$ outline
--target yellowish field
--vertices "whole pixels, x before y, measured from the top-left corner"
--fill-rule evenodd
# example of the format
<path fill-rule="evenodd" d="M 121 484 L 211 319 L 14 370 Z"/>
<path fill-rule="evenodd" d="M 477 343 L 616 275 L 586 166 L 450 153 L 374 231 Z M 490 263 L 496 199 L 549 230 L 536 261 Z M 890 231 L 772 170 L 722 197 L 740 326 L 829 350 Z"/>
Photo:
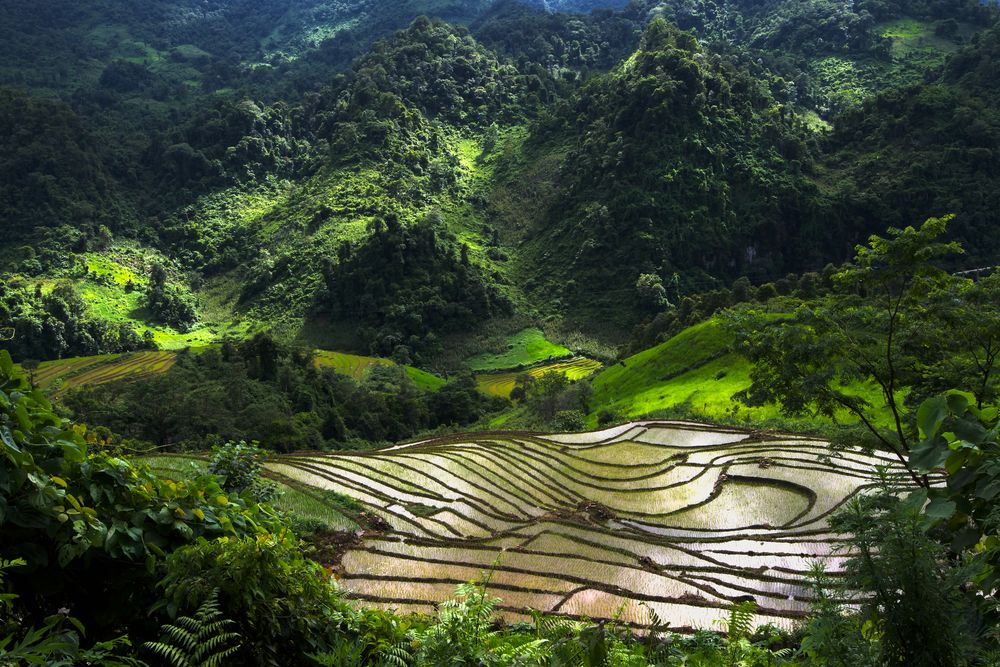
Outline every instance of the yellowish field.
<path fill-rule="evenodd" d="M 549 372 L 556 372 L 564 374 L 571 382 L 588 377 L 598 371 L 602 366 L 601 362 L 584 357 L 573 357 L 575 358 L 518 371 L 482 374 L 476 376 L 477 387 L 484 393 L 505 398 L 509 398 L 518 377 L 524 374 L 530 375 L 536 379 Z"/>
<path fill-rule="evenodd" d="M 132 353 L 81 357 L 43 362 L 31 374 L 34 384 L 41 389 L 48 390 L 56 397 L 71 389 L 87 385 L 93 386 L 123 380 L 137 380 L 168 371 L 176 363 L 177 351 L 143 351 Z M 321 350 L 316 352 L 315 362 L 317 366 L 331 368 L 336 372 L 361 380 L 367 370 L 377 365 L 395 365 L 390 360 Z M 405 367 L 407 373 L 416 384 L 426 389 L 433 390 L 444 384 L 444 380 L 431 374 L 412 367 Z"/>
<path fill-rule="evenodd" d="M 331 368 L 336 372 L 359 380 L 363 379 L 367 371 L 376 366 L 396 366 L 394 362 L 388 359 L 322 350 L 316 350 L 315 355 L 315 364 L 321 368 Z M 446 383 L 444 379 L 433 374 L 411 366 L 404 366 L 406 373 L 417 386 L 427 390 L 435 390 Z"/>
<path fill-rule="evenodd" d="M 828 519 L 845 501 L 877 483 L 877 465 L 903 481 L 903 471 L 885 454 L 830 448 L 827 443 L 791 436 L 776 436 L 679 422 L 638 422 L 594 433 L 541 435 L 495 433 L 453 436 L 371 452 L 277 457 L 268 464 L 272 471 L 303 484 L 353 496 L 391 527 L 371 534 L 345 557 L 341 585 L 350 596 L 378 605 L 428 610 L 451 594 L 453 585 L 493 568 L 489 591 L 504 600 L 501 608 L 510 620 L 521 618 L 528 608 L 570 616 L 609 620 L 621 610 L 623 618 L 640 626 L 648 618 L 640 603 L 650 606 L 675 628 L 708 627 L 725 616 L 732 603 L 751 595 L 759 605 L 759 620 L 788 626 L 807 612 L 812 594 L 805 577 L 815 561 L 823 561 L 834 578 L 844 569 L 844 554 L 835 551 L 840 539 L 829 532 Z"/>
<path fill-rule="evenodd" d="M 331 368 L 336 372 L 357 379 L 362 379 L 367 370 L 377 365 L 394 365 L 390 360 L 378 358 L 331 351 L 320 350 L 315 353 L 315 362 L 318 367 L 325 368 Z"/>
<path fill-rule="evenodd" d="M 98 385 L 121 380 L 134 380 L 165 372 L 173 366 L 177 357 L 176 353 L 167 351 L 144 351 L 124 354 L 72 358 L 41 363 L 32 375 L 34 383 L 41 389 L 53 389 L 53 395 L 57 396 L 71 389 L 87 385 Z"/>

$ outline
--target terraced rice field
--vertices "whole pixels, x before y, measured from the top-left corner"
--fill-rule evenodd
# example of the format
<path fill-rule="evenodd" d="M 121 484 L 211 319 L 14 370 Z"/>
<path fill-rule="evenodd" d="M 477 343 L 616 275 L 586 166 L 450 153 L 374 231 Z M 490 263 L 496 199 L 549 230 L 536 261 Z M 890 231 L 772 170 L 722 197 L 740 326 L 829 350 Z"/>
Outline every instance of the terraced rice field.
<path fill-rule="evenodd" d="M 343 557 L 340 584 L 349 595 L 376 605 L 426 611 L 450 595 L 455 584 L 477 578 L 482 570 L 494 569 L 489 591 L 504 600 L 501 608 L 510 621 L 523 618 L 526 609 L 597 619 L 621 618 L 640 627 L 647 620 L 646 603 L 675 628 L 711 627 L 735 601 L 753 597 L 759 606 L 758 621 L 788 625 L 806 613 L 812 595 L 804 580 L 812 564 L 821 559 L 834 577 L 842 569 L 845 555 L 834 548 L 841 542 L 828 528 L 828 517 L 847 500 L 875 483 L 875 467 L 880 464 L 902 481 L 904 475 L 887 454 L 831 449 L 826 443 L 792 436 L 771 436 L 680 422 L 638 422 L 595 433 L 550 435 L 500 433 L 454 436 L 363 453 L 284 456 L 268 464 L 272 471 L 302 483 L 351 495 L 386 522 L 386 529 L 367 533 L 362 543 Z"/>
<path fill-rule="evenodd" d="M 173 366 L 177 357 L 176 353 L 167 351 L 144 351 L 133 353 L 73 358 L 41 363 L 33 375 L 35 385 L 44 390 L 59 384 L 52 395 L 57 396 L 73 388 L 88 385 L 97 385 L 122 380 L 135 380 L 165 372 Z"/>
<path fill-rule="evenodd" d="M 330 351 L 318 350 L 315 355 L 315 362 L 318 367 L 331 368 L 337 373 L 350 376 L 355 379 L 361 379 L 367 370 L 377 365 L 394 365 L 390 360 L 373 357 L 363 356 Z"/>
<path fill-rule="evenodd" d="M 492 373 L 477 375 L 476 380 L 478 388 L 484 393 L 505 398 L 509 398 L 518 377 L 523 374 L 527 374 L 537 378 L 549 372 L 557 372 L 565 374 L 569 380 L 574 381 L 588 377 L 598 371 L 602 366 L 601 362 L 584 357 L 576 357 L 567 360 L 523 370 L 500 373 Z"/>
<path fill-rule="evenodd" d="M 145 351 L 133 353 L 82 357 L 42 362 L 33 373 L 35 385 L 42 389 L 53 389 L 52 396 L 57 398 L 68 390 L 86 385 L 96 385 L 125 380 L 137 380 L 168 371 L 176 363 L 177 353 L 172 351 Z M 317 366 L 333 368 L 337 372 L 361 379 L 367 369 L 379 364 L 394 365 L 392 361 L 335 352 L 319 351 L 315 354 Z M 412 367 L 405 367 L 408 375 L 420 387 L 430 390 L 437 389 L 446 382 L 442 378 Z"/>

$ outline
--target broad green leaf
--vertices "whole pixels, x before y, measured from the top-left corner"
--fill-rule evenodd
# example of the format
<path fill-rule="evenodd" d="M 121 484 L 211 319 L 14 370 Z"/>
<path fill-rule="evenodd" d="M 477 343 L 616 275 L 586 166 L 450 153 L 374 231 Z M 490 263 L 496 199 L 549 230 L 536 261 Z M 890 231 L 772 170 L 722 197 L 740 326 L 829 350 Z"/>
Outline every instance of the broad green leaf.
<path fill-rule="evenodd" d="M 952 413 L 958 416 L 964 415 L 971 406 L 975 406 L 976 402 L 975 396 L 968 392 L 954 390 L 947 393 L 947 400 L 948 406 Z"/>
<path fill-rule="evenodd" d="M 7 426 L 2 426 L 0 429 L 0 440 L 8 447 L 16 453 L 20 453 L 21 449 L 18 447 L 10 430 Z"/>
<path fill-rule="evenodd" d="M 939 438 L 934 437 L 923 440 L 910 451 L 910 464 L 916 469 L 920 471 L 931 471 L 940 468 L 948 458 L 951 453 L 950 449 Z"/>
<path fill-rule="evenodd" d="M 976 445 L 981 445 L 986 441 L 987 431 L 978 421 L 966 419 L 961 419 L 956 422 L 953 430 L 957 438 L 969 443 Z"/>
<path fill-rule="evenodd" d="M 939 429 L 949 414 L 948 398 L 941 396 L 936 396 L 926 400 L 918 407 L 917 418 L 917 422 L 922 439 L 932 439 L 937 436 Z"/>
<path fill-rule="evenodd" d="M 989 501 L 996 497 L 1000 492 L 1000 479 L 995 479 L 991 480 L 983 480 L 977 487 L 975 493 L 976 497 L 984 500 Z"/>
<path fill-rule="evenodd" d="M 955 502 L 939 497 L 931 500 L 925 511 L 926 516 L 936 519 L 945 520 L 950 519 L 954 514 L 957 507 Z"/>
<path fill-rule="evenodd" d="M 919 512 L 927 502 L 928 498 L 928 489 L 919 489 L 909 494 L 901 503 L 901 506 L 904 511 L 911 512 Z"/>

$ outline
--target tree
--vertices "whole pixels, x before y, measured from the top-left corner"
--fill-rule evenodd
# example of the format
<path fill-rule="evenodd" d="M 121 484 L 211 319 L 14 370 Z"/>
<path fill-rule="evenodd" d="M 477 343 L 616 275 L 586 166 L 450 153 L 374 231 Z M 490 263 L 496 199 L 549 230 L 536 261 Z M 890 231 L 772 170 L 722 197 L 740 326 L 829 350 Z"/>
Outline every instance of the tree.
<path fill-rule="evenodd" d="M 244 441 L 227 443 L 223 446 L 214 448 L 212 460 L 208 471 L 222 478 L 221 484 L 226 491 L 239 494 L 248 493 L 253 500 L 259 503 L 272 502 L 279 494 L 278 487 L 274 482 L 261 479 L 261 473 L 266 452 L 253 443 L 248 444 Z"/>
<path fill-rule="evenodd" d="M 969 387 L 975 397 L 976 406 L 980 408 L 996 399 L 998 394 L 996 369 L 1000 359 L 1000 279 L 1000 273 L 995 273 L 978 281 L 964 280 L 953 281 L 948 288 L 930 296 L 930 305 L 947 328 L 958 335 L 953 337 L 952 353 L 944 356 L 939 363 L 928 369 L 929 380 L 926 392 L 920 398 L 956 387 Z"/>
<path fill-rule="evenodd" d="M 654 311 L 658 310 L 669 304 L 662 278 L 656 274 L 641 274 L 638 279 L 636 285 L 637 295 L 640 303 L 644 309 Z"/>
<path fill-rule="evenodd" d="M 908 458 L 915 432 L 907 420 L 904 394 L 927 380 L 927 368 L 936 365 L 962 345 L 946 321 L 929 305 L 928 295 L 942 293 L 956 284 L 951 276 L 933 263 L 935 259 L 962 252 L 959 244 L 939 242 L 952 216 L 928 219 L 920 228 L 890 229 L 888 237 L 871 236 L 868 246 L 858 246 L 855 261 L 834 275 L 835 292 L 824 299 L 804 304 L 789 318 L 777 322 L 758 312 L 733 313 L 729 319 L 738 350 L 753 362 L 751 387 L 739 396 L 748 404 L 779 403 L 787 414 L 811 412 L 833 418 L 845 411 L 857 418 L 886 448 L 893 452 L 921 486 L 929 483 L 911 468 Z M 882 399 L 873 403 L 849 387 L 854 382 L 875 384 Z"/>

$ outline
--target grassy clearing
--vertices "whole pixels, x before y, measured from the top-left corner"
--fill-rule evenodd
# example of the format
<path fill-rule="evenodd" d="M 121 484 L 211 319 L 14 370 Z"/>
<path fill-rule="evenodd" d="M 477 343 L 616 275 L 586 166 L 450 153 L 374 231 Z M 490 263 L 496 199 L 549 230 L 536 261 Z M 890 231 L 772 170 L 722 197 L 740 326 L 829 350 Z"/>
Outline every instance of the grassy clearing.
<path fill-rule="evenodd" d="M 321 368 L 331 368 L 337 373 L 349 376 L 357 380 L 361 380 L 369 369 L 378 365 L 394 366 L 392 361 L 385 359 L 324 350 L 318 350 L 315 355 L 315 364 Z"/>
<path fill-rule="evenodd" d="M 426 371 L 406 365 L 405 369 L 411 380 L 419 387 L 426 390 L 433 391 L 438 389 L 448 382 L 445 379 Z"/>
<path fill-rule="evenodd" d="M 88 273 L 95 274 L 100 277 L 109 279 L 118 285 L 124 286 L 130 282 L 136 286 L 145 285 L 146 279 L 136 269 L 117 260 L 113 257 L 97 253 L 86 253 L 84 257 Z"/>
<path fill-rule="evenodd" d="M 572 355 L 572 351 L 560 345 L 553 343 L 546 339 L 544 332 L 537 328 L 529 328 L 508 337 L 505 351 L 494 353 L 485 353 L 472 357 L 466 361 L 466 365 L 473 371 L 494 371 L 512 369 L 527 366 L 548 360 Z"/>
<path fill-rule="evenodd" d="M 866 99 L 887 88 L 916 84 L 923 80 L 927 72 L 937 69 L 978 30 L 972 24 L 960 23 L 955 36 L 947 37 L 936 34 L 936 22 L 904 18 L 875 25 L 874 32 L 889 42 L 889 59 L 832 55 L 813 60 L 809 66 L 810 73 L 836 110 L 858 106 Z"/>
<path fill-rule="evenodd" d="M 104 251 L 85 253 L 79 257 L 86 272 L 76 271 L 69 277 L 46 277 L 34 280 L 44 295 L 50 293 L 57 285 L 69 283 L 86 304 L 90 316 L 116 326 L 125 325 L 142 335 L 148 331 L 159 349 L 170 350 L 204 346 L 218 342 L 225 338 L 245 338 L 257 327 L 252 320 L 239 318 L 234 312 L 235 296 L 223 281 L 213 281 L 197 297 L 199 320 L 189 331 L 181 331 L 153 321 L 152 315 L 145 307 L 145 292 L 151 267 L 155 264 L 167 267 L 171 282 L 185 290 L 183 278 L 170 261 L 156 250 L 131 242 L 117 242 Z"/>
<path fill-rule="evenodd" d="M 365 356 L 324 350 L 317 350 L 315 354 L 315 364 L 321 368 L 331 368 L 336 372 L 351 377 L 356 380 L 362 380 L 367 372 L 375 366 L 396 366 L 394 362 L 388 359 Z M 429 372 L 410 366 L 404 366 L 406 373 L 417 386 L 426 390 L 436 390 L 445 384 L 446 380 Z"/>
<path fill-rule="evenodd" d="M 732 340 L 719 320 L 712 319 L 685 330 L 670 340 L 611 366 L 593 379 L 595 411 L 587 418 L 590 425 L 596 425 L 598 412 L 610 410 L 626 418 L 644 416 L 681 408 L 703 419 L 725 421 L 764 422 L 782 419 L 780 407 L 775 405 L 747 407 L 735 401 L 732 397 L 750 386 L 751 366 L 747 360 L 729 350 Z M 879 404 L 880 393 L 873 385 L 855 382 L 845 387 L 845 391 L 866 397 L 874 404 Z M 886 409 L 879 417 L 880 425 L 890 426 L 891 417 Z M 839 422 L 854 423 L 855 419 L 846 412 L 837 415 Z M 815 425 L 816 419 L 802 420 L 802 426 Z M 794 425 L 797 420 L 784 420 Z"/>
<path fill-rule="evenodd" d="M 571 382 L 591 376 L 602 367 L 602 363 L 598 361 L 584 357 L 575 357 L 568 360 L 534 367 L 526 370 L 512 372 L 480 374 L 476 376 L 476 382 L 479 390 L 487 394 L 504 398 L 509 398 L 518 377 L 525 374 L 538 378 L 547 373 L 552 372 L 563 373 Z"/>
<path fill-rule="evenodd" d="M 907 18 L 902 18 L 878 25 L 876 30 L 882 37 L 892 40 L 892 59 L 899 61 L 909 59 L 924 67 L 935 67 L 943 63 L 947 56 L 959 48 L 955 40 L 936 35 L 934 23 Z M 958 36 L 967 36 L 972 33 L 971 25 L 960 25 Z"/>

